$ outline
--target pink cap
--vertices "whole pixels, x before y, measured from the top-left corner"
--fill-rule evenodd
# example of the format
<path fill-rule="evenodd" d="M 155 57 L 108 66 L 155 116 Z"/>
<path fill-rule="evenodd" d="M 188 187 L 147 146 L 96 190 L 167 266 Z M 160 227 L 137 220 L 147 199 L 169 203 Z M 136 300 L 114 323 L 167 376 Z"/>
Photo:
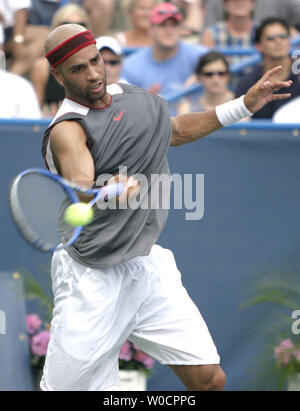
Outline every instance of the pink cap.
<path fill-rule="evenodd" d="M 176 20 L 179 24 L 181 22 L 183 18 L 182 14 L 177 6 L 171 3 L 164 2 L 159 4 L 153 9 L 151 14 L 150 21 L 152 24 L 156 24 L 159 25 L 165 22 L 167 19 L 172 18 Z"/>

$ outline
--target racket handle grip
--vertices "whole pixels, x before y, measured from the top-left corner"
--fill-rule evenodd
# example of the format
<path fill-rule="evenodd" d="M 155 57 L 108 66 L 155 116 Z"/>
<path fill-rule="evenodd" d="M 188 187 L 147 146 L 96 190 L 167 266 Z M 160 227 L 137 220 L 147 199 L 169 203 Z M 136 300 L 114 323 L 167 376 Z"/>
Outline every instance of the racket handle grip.
<path fill-rule="evenodd" d="M 105 186 L 100 189 L 101 193 L 102 194 L 99 193 L 98 201 L 100 199 L 102 199 L 105 201 L 108 201 L 109 199 L 114 198 L 118 196 L 123 192 L 124 188 L 124 184 L 122 183 L 115 183 L 117 184 L 112 184 Z"/>

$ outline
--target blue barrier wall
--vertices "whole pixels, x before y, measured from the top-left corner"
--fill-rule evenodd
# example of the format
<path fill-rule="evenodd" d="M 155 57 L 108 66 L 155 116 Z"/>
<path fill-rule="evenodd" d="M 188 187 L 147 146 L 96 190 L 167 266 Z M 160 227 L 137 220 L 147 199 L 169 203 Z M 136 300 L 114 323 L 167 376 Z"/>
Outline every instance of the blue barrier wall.
<path fill-rule="evenodd" d="M 1 271 L 0 274 L 0 390 L 12 391 L 21 390 L 32 390 L 32 380 L 31 371 L 29 365 L 29 350 L 24 319 L 26 314 L 22 278 L 17 272 L 11 273 Z"/>
<path fill-rule="evenodd" d="M 256 323 L 264 318 L 265 309 L 259 307 L 241 312 L 240 307 L 245 298 L 245 292 L 256 272 L 264 267 L 292 261 L 299 257 L 300 232 L 299 212 L 300 208 L 300 164 L 299 160 L 300 140 L 299 126 L 271 126 L 267 123 L 252 122 L 225 129 L 195 143 L 176 148 L 170 148 L 168 155 L 172 173 L 189 174 L 204 174 L 204 217 L 198 221 L 185 221 L 186 210 L 171 210 L 169 220 L 159 243 L 173 250 L 185 285 L 189 293 L 201 311 L 210 329 L 222 359 L 222 365 L 227 374 L 227 389 L 252 389 L 254 382 L 253 365 L 262 350 L 263 337 L 254 331 Z M 19 172 L 27 168 L 43 166 L 40 153 L 41 133 L 47 122 L 34 123 L 28 122 L 15 124 L 5 122 L 0 124 L 0 184 L 1 188 L 0 209 L 0 270 L 12 272 L 27 267 L 42 283 L 46 280 L 42 271 L 49 261 L 49 256 L 34 251 L 20 237 L 13 224 L 8 210 L 7 195 L 10 180 Z M 149 390 L 180 390 L 184 387 L 168 368 L 155 364 L 153 375 L 149 380 Z M 5 377 L 0 367 L 0 389 Z M 0 364 L 5 353 L 0 351 Z"/>

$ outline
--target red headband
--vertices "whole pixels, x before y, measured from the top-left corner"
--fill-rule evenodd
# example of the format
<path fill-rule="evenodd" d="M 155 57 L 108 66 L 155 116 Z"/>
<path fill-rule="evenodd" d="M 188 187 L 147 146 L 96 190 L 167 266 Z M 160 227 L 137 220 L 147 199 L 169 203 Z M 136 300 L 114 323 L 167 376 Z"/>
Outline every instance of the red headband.
<path fill-rule="evenodd" d="M 53 68 L 67 59 L 72 55 L 77 52 L 81 49 L 87 46 L 93 44 L 97 44 L 91 31 L 86 30 L 69 38 L 46 54 L 45 56 L 48 60 L 50 64 Z"/>

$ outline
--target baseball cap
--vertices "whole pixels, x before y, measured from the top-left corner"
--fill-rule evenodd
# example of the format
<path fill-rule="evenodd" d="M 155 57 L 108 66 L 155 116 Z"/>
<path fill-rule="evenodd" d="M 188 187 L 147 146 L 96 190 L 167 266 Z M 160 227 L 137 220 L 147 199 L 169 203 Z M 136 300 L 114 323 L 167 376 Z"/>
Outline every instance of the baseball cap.
<path fill-rule="evenodd" d="M 114 37 L 108 36 L 101 36 L 96 39 L 96 46 L 99 51 L 101 51 L 103 48 L 107 48 L 111 50 L 115 55 L 120 56 L 123 54 L 121 45 L 119 43 Z"/>
<path fill-rule="evenodd" d="M 161 24 L 167 20 L 167 19 L 172 18 L 176 20 L 179 24 L 181 22 L 183 18 L 182 14 L 177 6 L 171 3 L 163 2 L 165 3 L 161 3 L 154 7 L 151 14 L 150 21 L 153 24 L 157 24 L 157 25 Z"/>

